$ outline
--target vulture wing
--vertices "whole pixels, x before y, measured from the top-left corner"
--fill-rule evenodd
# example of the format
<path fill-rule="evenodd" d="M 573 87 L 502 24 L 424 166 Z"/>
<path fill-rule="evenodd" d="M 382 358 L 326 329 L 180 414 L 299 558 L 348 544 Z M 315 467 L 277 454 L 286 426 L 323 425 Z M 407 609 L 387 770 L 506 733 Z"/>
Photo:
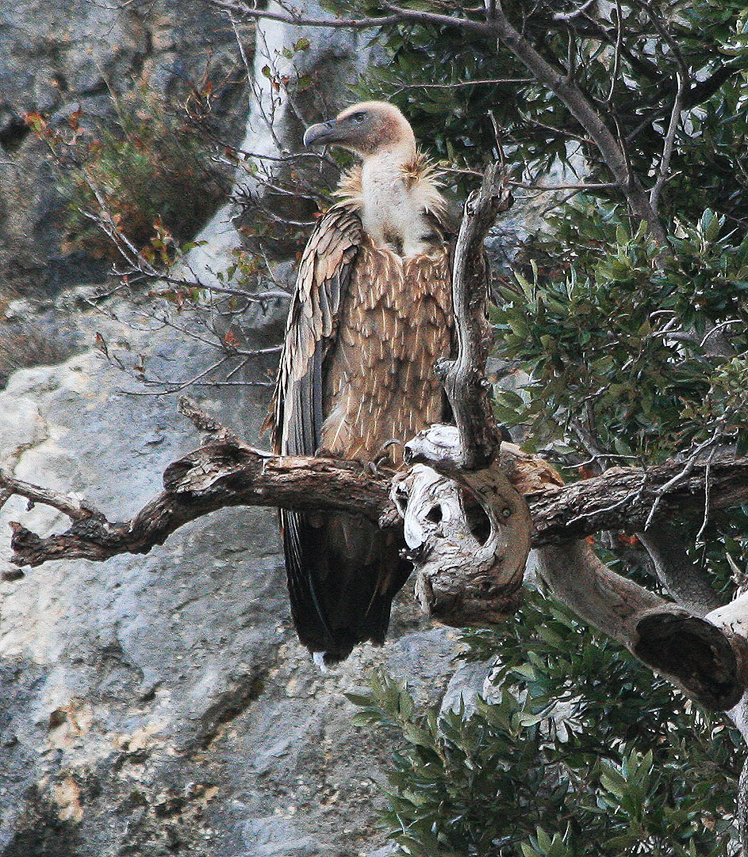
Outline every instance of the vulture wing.
<path fill-rule="evenodd" d="M 363 239 L 363 231 L 360 219 L 352 206 L 342 203 L 331 208 L 318 222 L 306 246 L 299 266 L 296 287 L 289 311 L 285 342 L 271 412 L 273 447 L 281 455 L 314 455 L 320 445 L 324 416 L 322 410 L 322 368 L 326 354 L 335 340 L 339 324 L 341 302 L 350 282 L 352 267 Z"/>
<path fill-rule="evenodd" d="M 391 601 L 408 576 L 411 566 L 399 557 L 400 542 L 391 534 L 387 535 L 361 516 L 325 513 L 308 514 L 281 509 L 280 515 L 292 616 L 299 638 L 313 652 L 323 652 L 326 663 L 334 663 L 347 657 L 355 645 L 366 640 L 382 643 L 387 629 Z M 312 234 L 300 262 L 295 294 L 292 300 L 272 412 L 274 449 L 281 454 L 315 455 L 322 443 L 325 408 L 325 369 L 331 355 L 336 351 L 341 314 L 363 239 L 363 229 L 354 205 L 341 203 L 329 210 L 320 220 Z"/>

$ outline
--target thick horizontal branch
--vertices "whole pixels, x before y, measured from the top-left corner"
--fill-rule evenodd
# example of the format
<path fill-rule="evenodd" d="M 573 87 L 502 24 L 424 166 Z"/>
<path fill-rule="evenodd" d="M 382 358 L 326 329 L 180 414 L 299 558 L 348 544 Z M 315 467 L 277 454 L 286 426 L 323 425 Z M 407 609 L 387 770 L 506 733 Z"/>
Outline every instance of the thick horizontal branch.
<path fill-rule="evenodd" d="M 709 502 L 711 510 L 738 506 L 748 499 L 748 458 L 724 454 L 713 459 L 708 466 L 706 460 L 696 464 L 686 474 L 683 462 L 672 461 L 649 468 L 612 468 L 601 476 L 556 488 L 550 487 L 526 494 L 534 522 L 533 546 L 560 542 L 565 539 L 586 537 L 602 530 L 622 530 L 633 533 L 643 531 L 654 503 L 658 503 L 654 520 L 703 515 L 706 479 L 709 478 Z M 683 478 L 663 495 L 662 488 L 683 473 Z"/>
<path fill-rule="evenodd" d="M 458 495 L 427 494 L 416 528 L 411 519 L 409 545 L 415 547 L 416 565 L 437 565 L 423 577 L 421 593 L 432 614 L 452 624 L 494 622 L 514 608 L 527 546 L 519 550 L 509 531 L 528 532 L 521 515 L 524 494 L 533 520 L 533 544 L 539 547 L 540 574 L 554 593 L 582 617 L 628 647 L 639 658 L 711 708 L 726 709 L 736 704 L 748 680 L 748 643 L 743 635 L 744 605 L 718 621 L 717 612 L 702 619 L 605 568 L 585 541 L 571 538 L 600 527 L 639 530 L 658 497 L 657 517 L 676 507 L 682 512 L 703 503 L 705 470 L 696 463 L 682 479 L 683 463 L 670 463 L 647 471 L 618 469 L 591 480 L 560 487 L 558 475 L 543 461 L 504 443 L 499 460 L 492 465 L 521 501 L 520 510 L 485 471 L 468 472 L 471 480 L 461 480 L 489 514 L 490 534 L 475 541 L 471 530 L 456 540 L 473 546 L 466 557 L 461 554 L 451 563 L 432 555 L 435 541 L 443 541 L 452 517 L 462 515 Z M 66 533 L 41 538 L 15 522 L 12 542 L 16 564 L 35 566 L 52 559 L 83 558 L 100 561 L 121 553 L 145 553 L 184 524 L 221 507 L 242 505 L 277 506 L 305 510 L 325 509 L 363 513 L 383 526 L 403 525 L 389 495 L 392 475 L 368 472 L 360 463 L 320 458 L 282 457 L 252 449 L 227 434 L 170 465 L 164 473 L 164 490 L 128 522 L 110 523 L 100 512 L 82 502 L 0 474 L 0 502 L 15 494 L 60 510 L 73 519 Z M 748 500 L 748 459 L 724 459 L 710 464 L 710 498 L 714 506 L 728 506 Z M 487 591 L 461 586 L 471 576 L 484 548 L 493 560 L 479 565 L 477 582 Z M 424 453 L 434 467 L 450 466 L 436 448 L 436 454 Z M 663 497 L 662 487 L 669 486 L 671 493 Z M 405 485 L 401 473 L 394 484 Z"/>
<path fill-rule="evenodd" d="M 389 478 L 379 475 L 373 478 L 356 462 L 317 458 L 280 457 L 230 440 L 206 445 L 173 463 L 163 472 L 164 491 L 149 502 L 128 522 L 111 522 L 98 510 L 85 506 L 86 513 L 77 515 L 71 527 L 63 533 L 41 538 L 17 523 L 12 523 L 13 562 L 20 566 L 36 566 L 53 559 L 83 558 L 98 561 L 123 553 L 146 553 L 186 523 L 222 508 L 243 505 L 293 508 L 302 511 L 325 509 L 344 511 L 356 510 L 377 522 L 383 516 L 394 522 L 398 514 L 389 499 Z M 38 488 L 0 474 L 0 489 L 52 506 L 67 514 L 73 503 L 72 499 L 44 493 Z"/>
<path fill-rule="evenodd" d="M 51 559 L 82 558 L 100 561 L 121 553 L 146 553 L 183 525 L 220 508 L 240 505 L 282 507 L 305 511 L 322 509 L 357 512 L 385 526 L 398 525 L 399 516 L 389 497 L 391 474 L 370 472 L 357 462 L 318 458 L 275 456 L 233 441 L 208 444 L 170 465 L 164 475 L 165 490 L 153 499 L 129 522 L 112 522 L 88 504 L 60 496 L 0 474 L 0 497 L 15 494 L 54 507 L 67 514 L 75 509 L 76 517 L 68 531 L 42 539 L 19 524 L 13 524 L 13 561 L 20 566 L 37 566 Z M 502 445 L 501 466 L 512 484 L 526 497 L 533 521 L 533 547 L 585 537 L 603 529 L 641 530 L 660 489 L 682 470 L 682 463 L 671 462 L 644 471 L 638 468 L 615 469 L 595 478 L 560 487 L 550 467 L 537 457 L 526 455 L 510 444 Z M 723 457 L 710 462 L 710 501 L 712 508 L 726 508 L 748 501 L 748 458 Z M 668 517 L 674 514 L 702 514 L 706 465 L 696 464 L 685 479 L 660 500 L 656 517 Z"/>

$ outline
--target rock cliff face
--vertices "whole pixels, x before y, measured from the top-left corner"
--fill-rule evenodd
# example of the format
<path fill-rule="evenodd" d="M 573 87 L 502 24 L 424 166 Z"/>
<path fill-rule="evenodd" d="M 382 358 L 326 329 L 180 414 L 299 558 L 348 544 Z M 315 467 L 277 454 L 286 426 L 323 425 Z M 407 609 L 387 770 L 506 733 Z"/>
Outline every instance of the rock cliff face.
<path fill-rule="evenodd" d="M 103 564 L 69 561 L 46 564 L 17 581 L 0 583 L 0 854 L 4 857 L 98 857 L 181 853 L 214 857 L 246 855 L 350 855 L 366 853 L 378 843 L 372 813 L 381 802 L 382 765 L 391 751 L 383 739 L 351 726 L 352 707 L 342 694 L 364 684 L 366 671 L 376 663 L 433 693 L 450 675 L 453 642 L 445 630 L 418 626 L 406 593 L 394 622 L 393 639 L 382 649 L 364 648 L 333 673 L 321 674 L 295 640 L 290 624 L 274 514 L 270 510 L 236 509 L 218 513 L 187 526 L 147 556 L 116 557 Z M 19 477 L 63 491 L 78 491 L 114 519 L 127 519 L 159 489 L 163 466 L 200 443 L 192 427 L 179 420 L 173 398 L 143 395 L 131 379 L 92 349 L 56 366 L 17 371 L 0 397 L 1 462 Z M 188 366 L 191 373 L 210 364 L 203 345 L 161 330 L 155 350 L 153 332 L 131 329 L 88 309 L 73 316 L 83 336 L 99 331 L 122 362 L 150 345 L 154 370 L 175 377 Z M 202 405 L 249 438 L 255 438 L 266 407 L 266 390 L 246 387 L 240 395 L 211 391 Z M 66 526 L 65 518 L 40 505 L 29 511 L 13 500 L 2 513 L 0 532 L 8 533 L 7 521 L 20 519 L 38 532 Z M 107 306 L 136 323 L 132 308 Z"/>
<path fill-rule="evenodd" d="M 436 699 L 453 671 L 454 635 L 417 619 L 407 587 L 395 612 L 390 642 L 382 649 L 363 648 L 332 673 L 321 674 L 296 641 L 291 627 L 274 512 L 234 508 L 191 523 L 146 556 L 116 557 L 103 564 L 68 561 L 47 564 L 16 581 L 0 582 L 0 857 L 155 857 L 177 853 L 197 857 L 342 857 L 390 853 L 373 823 L 391 747 L 384 738 L 351 726 L 352 706 L 342 694 L 363 685 L 374 664 L 410 681 L 425 698 Z M 174 397 L 154 395 L 113 363 L 132 365 L 145 353 L 152 375 L 183 380 L 209 367 L 216 357 L 204 343 L 142 316 L 138 306 L 114 298 L 92 307 L 89 289 L 79 286 L 39 305 L 27 299 L 10 308 L 28 329 L 64 331 L 67 361 L 15 371 L 0 397 L 0 465 L 27 480 L 86 497 L 113 518 L 127 519 L 159 490 L 162 468 L 200 443 L 195 431 L 177 415 Z M 0 267 L 3 284 L 37 297 L 71 281 L 83 282 L 85 270 L 59 253 L 57 219 L 59 200 L 46 180 L 38 146 L 18 120 L 23 109 L 43 110 L 62 119 L 78 100 L 103 111 L 108 80 L 158 79 L 167 93 L 206 45 L 232 59 L 233 31 L 201 3 L 104 4 L 23 2 L 0 12 L 0 73 L 4 86 L 0 129 L 2 188 L 0 195 Z M 201 405 L 255 443 L 270 393 L 264 386 L 203 390 Z M 306 67 L 331 70 L 324 80 L 343 80 L 354 62 L 366 57 L 362 45 L 314 30 Z M 9 567 L 8 520 L 19 520 L 43 534 L 67 526 L 66 518 L 41 505 L 29 510 L 14 498 L 0 513 L 0 571 Z M 224 263 L 234 241 L 228 208 L 207 232 L 204 267 Z M 278 336 L 286 305 L 252 311 L 257 344 Z M 253 147 L 268 146 L 267 130 L 257 123 L 260 91 L 245 140 Z M 267 50 L 275 51 L 287 34 L 271 27 L 262 37 Z M 287 142 L 300 130 L 299 120 L 289 114 L 280 123 Z M 266 380 L 273 370 L 266 365 L 245 370 L 244 380 Z M 91 345 L 99 332 L 116 358 L 112 363 Z"/>
<path fill-rule="evenodd" d="M 24 0 L 4 3 L 0 9 L 0 245 L 0 295 L 12 287 L 17 294 L 37 294 L 100 277 L 104 269 L 101 262 L 62 250 L 60 227 L 65 208 L 45 144 L 35 138 L 22 118 L 26 112 L 41 112 L 53 128 L 65 124 L 71 113 L 79 108 L 91 119 L 110 120 L 114 113 L 112 94 L 121 95 L 144 86 L 176 103 L 182 102 L 209 65 L 214 79 L 225 82 L 214 100 L 222 134 L 230 141 L 239 140 L 247 104 L 240 101 L 244 87 L 238 83 L 243 70 L 235 35 L 228 19 L 199 0 L 122 3 L 85 0 Z M 250 29 L 243 28 L 249 52 L 254 49 Z"/>

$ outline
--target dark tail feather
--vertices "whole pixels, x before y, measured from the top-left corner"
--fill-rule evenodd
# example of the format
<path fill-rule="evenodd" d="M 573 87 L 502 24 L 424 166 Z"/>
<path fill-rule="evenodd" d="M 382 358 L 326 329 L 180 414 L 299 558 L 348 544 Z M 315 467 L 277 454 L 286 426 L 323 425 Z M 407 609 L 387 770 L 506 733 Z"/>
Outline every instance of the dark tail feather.
<path fill-rule="evenodd" d="M 409 575 L 412 566 L 399 556 L 401 541 L 393 534 L 385 534 L 364 517 L 341 514 L 310 515 L 280 510 L 292 616 L 300 641 L 313 652 L 323 652 L 326 665 L 346 659 L 355 645 L 367 641 L 382 645 L 389 623 L 391 602 Z"/>

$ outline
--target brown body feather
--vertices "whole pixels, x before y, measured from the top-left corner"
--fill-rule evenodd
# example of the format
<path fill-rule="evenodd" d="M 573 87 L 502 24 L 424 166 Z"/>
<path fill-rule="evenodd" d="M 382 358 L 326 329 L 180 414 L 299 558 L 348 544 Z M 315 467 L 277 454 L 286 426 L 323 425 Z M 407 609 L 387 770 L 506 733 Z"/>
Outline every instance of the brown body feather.
<path fill-rule="evenodd" d="M 423 238 L 428 252 L 403 259 L 392 246 L 374 246 L 362 229 L 360 196 L 357 192 L 358 174 L 340 183 L 349 198 L 333 207 L 317 225 L 302 255 L 271 414 L 275 451 L 285 454 L 326 454 L 369 462 L 385 453 L 390 467 L 401 464 L 401 445 L 386 445 L 392 438 L 403 443 L 420 430 L 445 417 L 445 399 L 432 369 L 437 358 L 450 354 L 452 322 L 449 254 L 437 213 L 424 211 L 435 231 Z M 283 511 L 281 515 L 292 615 L 300 639 L 312 652 L 323 652 L 327 664 L 346 658 L 355 644 L 365 641 L 384 642 L 392 600 L 410 572 L 410 565 L 399 556 L 404 545 L 393 533 L 384 533 L 361 516 L 323 513 L 312 515 Z"/>
<path fill-rule="evenodd" d="M 326 360 L 323 385 L 323 410 L 325 415 L 320 446 L 334 455 L 368 461 L 380 454 L 382 446 L 391 439 L 408 440 L 423 428 L 443 418 L 443 394 L 433 369 L 436 359 L 449 354 L 451 345 L 451 291 L 449 287 L 449 258 L 445 249 L 404 260 L 387 248 L 375 248 L 366 239 L 360 247 L 347 292 L 342 302 L 337 339 Z M 387 453 L 396 461 L 401 460 L 400 447 L 394 445 Z"/>

